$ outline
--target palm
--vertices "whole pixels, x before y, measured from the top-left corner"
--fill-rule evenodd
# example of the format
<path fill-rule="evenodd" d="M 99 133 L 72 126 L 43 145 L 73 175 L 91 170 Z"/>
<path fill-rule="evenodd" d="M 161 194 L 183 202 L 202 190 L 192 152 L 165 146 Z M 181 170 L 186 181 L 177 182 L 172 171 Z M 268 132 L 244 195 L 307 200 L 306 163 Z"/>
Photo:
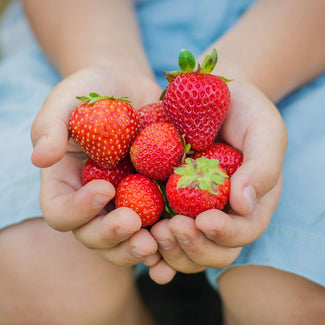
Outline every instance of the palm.
<path fill-rule="evenodd" d="M 82 152 L 80 148 L 72 139 L 68 139 L 69 135 L 68 130 L 69 118 L 72 111 L 80 102 L 75 97 L 80 96 L 87 95 L 91 92 L 118 97 L 127 96 L 131 101 L 135 108 L 137 108 L 152 101 L 157 101 L 159 97 L 160 91 L 159 87 L 150 79 L 137 76 L 137 83 L 134 82 L 134 77 L 131 72 L 127 71 L 109 69 L 109 72 L 102 69 L 87 68 L 72 75 L 60 83 L 53 91 L 47 99 L 44 106 L 40 112 L 34 123 L 32 131 L 32 139 L 34 134 L 38 135 L 38 129 L 45 124 L 49 124 L 49 129 L 55 129 L 55 142 L 52 143 L 52 148 L 46 147 L 33 153 L 33 162 L 40 167 L 47 167 L 42 172 L 41 205 L 46 218 L 54 219 L 58 212 L 53 211 L 56 207 L 53 202 L 68 195 L 72 196 L 77 191 L 82 187 L 80 176 L 82 162 L 86 159 L 86 155 Z M 76 219 L 76 224 L 73 223 L 65 226 L 57 224 L 57 228 L 72 228 L 80 222 Z M 138 86 L 141 83 L 142 87 Z"/>
<path fill-rule="evenodd" d="M 171 268 L 183 272 L 190 273 L 199 271 L 207 267 L 220 268 L 227 266 L 237 258 L 243 246 L 247 245 L 257 239 L 265 230 L 279 200 L 281 185 L 281 174 L 283 158 L 286 147 L 286 134 L 283 122 L 275 106 L 259 91 L 253 86 L 247 83 L 230 82 L 229 86 L 232 94 L 232 104 L 218 136 L 222 140 L 227 142 L 242 152 L 244 159 L 243 164 L 231 178 L 230 204 L 232 209 L 227 213 L 216 210 L 209 210 L 202 213 L 194 220 L 185 216 L 177 215 L 169 221 L 163 220 L 152 227 L 151 231 L 155 239 L 159 242 L 169 242 L 174 244 L 166 250 L 161 248 L 160 252 L 166 262 L 161 262 L 152 268 L 151 274 L 154 280 L 159 279 L 160 267 L 166 268 L 165 263 L 167 262 Z M 245 188 L 251 188 L 255 193 L 255 204 L 250 207 L 246 199 L 245 194 Z M 181 241 L 185 237 L 189 240 Z"/>

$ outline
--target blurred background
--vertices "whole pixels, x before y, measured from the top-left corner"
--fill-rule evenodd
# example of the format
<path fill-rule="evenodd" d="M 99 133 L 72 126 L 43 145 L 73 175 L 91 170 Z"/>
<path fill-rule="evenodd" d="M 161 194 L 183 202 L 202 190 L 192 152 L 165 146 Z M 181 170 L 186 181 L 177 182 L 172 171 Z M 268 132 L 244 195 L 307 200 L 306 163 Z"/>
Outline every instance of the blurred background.
<path fill-rule="evenodd" d="M 5 8 L 9 2 L 11 0 L 0 0 L 0 17 L 2 13 Z"/>

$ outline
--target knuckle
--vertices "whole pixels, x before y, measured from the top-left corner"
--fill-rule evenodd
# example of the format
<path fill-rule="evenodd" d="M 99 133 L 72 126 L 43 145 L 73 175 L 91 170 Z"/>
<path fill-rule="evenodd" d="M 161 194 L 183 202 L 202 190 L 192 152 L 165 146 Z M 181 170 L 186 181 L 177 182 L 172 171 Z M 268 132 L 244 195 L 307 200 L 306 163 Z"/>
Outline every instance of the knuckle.
<path fill-rule="evenodd" d="M 213 259 L 209 259 L 207 262 L 206 266 L 210 268 L 215 268 L 222 269 L 227 267 L 233 263 L 239 255 L 241 251 L 242 248 L 230 248 L 222 254 L 220 254 Z"/>
<path fill-rule="evenodd" d="M 67 232 L 71 230 L 71 229 L 68 224 L 59 219 L 62 219 L 55 216 L 49 215 L 44 215 L 44 218 L 48 225 L 55 230 L 61 232 Z"/>
<path fill-rule="evenodd" d="M 206 233 L 207 238 L 216 242 L 216 243 L 221 242 L 227 242 L 230 237 L 231 237 L 231 233 L 229 229 L 225 223 L 220 223 L 218 226 L 218 228 L 214 228 L 212 233 Z"/>

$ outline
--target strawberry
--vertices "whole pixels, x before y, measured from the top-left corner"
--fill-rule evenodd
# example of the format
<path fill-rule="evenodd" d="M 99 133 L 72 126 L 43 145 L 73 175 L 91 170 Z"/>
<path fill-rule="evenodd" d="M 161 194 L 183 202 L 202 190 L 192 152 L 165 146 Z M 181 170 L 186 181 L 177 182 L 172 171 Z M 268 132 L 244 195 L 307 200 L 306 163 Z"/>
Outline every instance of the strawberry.
<path fill-rule="evenodd" d="M 230 190 L 230 184 L 228 176 L 225 172 L 219 165 L 219 161 L 216 159 L 210 159 L 203 157 L 201 157 L 195 160 L 190 158 L 186 159 L 184 164 L 177 168 L 167 182 L 166 193 L 169 204 L 176 213 L 188 216 L 194 218 L 202 212 L 211 209 L 223 209 L 228 202 Z"/>
<path fill-rule="evenodd" d="M 123 207 L 127 207 L 133 209 L 140 217 L 142 221 L 142 226 L 145 227 L 149 226 L 156 222 L 160 217 L 164 209 L 164 203 L 165 203 L 163 195 L 158 185 L 153 181 L 147 177 L 140 174 L 131 174 L 122 179 L 122 180 L 117 188 L 116 193 L 115 202 L 116 208 Z"/>
<path fill-rule="evenodd" d="M 164 109 L 161 101 L 157 102 L 155 102 L 144 106 L 137 110 L 138 116 L 139 114 L 140 124 L 140 128 L 141 130 L 150 125 L 150 124 L 162 122 L 169 122 L 168 116 L 167 115 Z"/>
<path fill-rule="evenodd" d="M 225 78 L 211 74 L 217 62 L 217 53 L 215 49 L 206 57 L 201 66 L 195 71 L 195 59 L 191 52 L 184 50 L 181 51 L 179 57 L 179 66 L 182 71 L 164 72 L 165 76 L 169 83 L 163 95 L 163 105 L 171 122 L 177 127 L 181 134 L 185 134 L 186 143 L 190 144 L 191 148 L 197 151 L 201 151 L 205 150 L 212 145 L 218 131 L 227 114 L 230 105 L 231 97 L 226 81 L 230 81 Z"/>
<path fill-rule="evenodd" d="M 109 181 L 116 188 L 122 179 L 128 175 L 136 172 L 130 160 L 129 156 L 124 157 L 118 164 L 118 165 L 111 169 L 104 168 L 90 158 L 89 157 L 83 166 L 81 174 L 82 184 L 84 185 L 91 181 L 95 179 L 101 179 Z"/>
<path fill-rule="evenodd" d="M 229 177 L 233 175 L 235 172 L 241 165 L 243 161 L 243 157 L 241 153 L 231 146 L 227 144 L 223 143 L 216 143 L 208 149 L 202 152 L 197 153 L 192 156 L 193 160 L 203 156 L 210 159 L 218 159 L 221 167 L 225 169 Z"/>
<path fill-rule="evenodd" d="M 76 108 L 71 114 L 69 127 L 71 132 L 72 137 L 79 145 L 84 152 L 101 166 L 110 169 L 115 167 L 121 159 L 125 157 L 128 152 L 130 147 L 140 128 L 139 118 L 135 110 L 130 103 L 125 97 L 121 98 L 117 98 L 106 96 L 101 96 L 95 93 L 90 93 L 88 97 L 76 97 L 84 102 Z"/>
<path fill-rule="evenodd" d="M 180 164 L 184 154 L 183 141 L 177 129 L 172 124 L 163 122 L 165 123 L 155 123 L 150 125 L 141 131 L 135 139 L 130 149 L 130 157 L 134 166 L 138 172 L 152 179 L 159 181 L 167 180 L 174 170 Z"/>

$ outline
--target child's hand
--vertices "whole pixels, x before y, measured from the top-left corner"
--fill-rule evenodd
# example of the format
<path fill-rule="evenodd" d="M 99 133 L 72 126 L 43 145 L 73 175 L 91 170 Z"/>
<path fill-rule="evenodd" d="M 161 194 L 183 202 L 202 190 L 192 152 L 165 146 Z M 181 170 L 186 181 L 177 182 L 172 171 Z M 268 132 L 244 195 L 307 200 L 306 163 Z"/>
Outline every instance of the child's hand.
<path fill-rule="evenodd" d="M 162 279 L 162 270 L 167 268 L 166 263 L 168 263 L 170 270 L 174 269 L 186 273 L 200 272 L 206 268 L 223 268 L 231 264 L 239 255 L 242 247 L 251 243 L 261 236 L 267 227 L 279 200 L 281 189 L 281 175 L 283 160 L 287 145 L 287 136 L 284 124 L 276 108 L 261 92 L 251 85 L 246 83 L 233 82 L 228 83 L 232 94 L 232 105 L 220 134 L 221 138 L 243 152 L 244 163 L 231 178 L 231 187 L 230 200 L 231 210 L 228 214 L 218 210 L 209 210 L 202 213 L 195 219 L 179 215 L 174 217 L 170 220 L 163 220 L 154 225 L 150 231 L 159 244 L 159 250 L 164 260 L 151 268 L 150 273 L 153 280 L 157 282 L 168 282 L 166 278 Z M 170 281 L 174 272 L 170 272 Z"/>
<path fill-rule="evenodd" d="M 98 250 L 105 259 L 117 265 L 132 265 L 142 261 L 150 266 L 155 263 L 161 258 L 157 251 L 157 244 L 147 229 L 141 229 L 141 222 L 139 216 L 131 210 L 126 208 L 116 209 L 108 214 L 103 212 L 103 208 L 109 201 L 114 200 L 115 189 L 109 182 L 101 180 L 93 181 L 82 187 L 80 175 L 82 163 L 86 157 L 75 143 L 69 139 L 68 128 L 70 114 L 78 102 L 75 97 L 86 95 L 93 91 L 118 97 L 127 95 L 134 105 L 138 107 L 158 98 L 160 93 L 159 87 L 150 79 L 140 80 L 139 73 L 136 77 L 137 82 L 135 84 L 132 72 L 120 69 L 97 67 L 95 68 L 87 68 L 75 73 L 60 83 L 49 96 L 34 122 L 31 135 L 35 148 L 31 159 L 35 165 L 42 168 L 41 174 L 42 178 L 40 202 L 44 217 L 51 226 L 60 231 L 73 231 L 77 239 L 87 247 Z M 142 87 L 136 86 L 142 83 Z"/>

